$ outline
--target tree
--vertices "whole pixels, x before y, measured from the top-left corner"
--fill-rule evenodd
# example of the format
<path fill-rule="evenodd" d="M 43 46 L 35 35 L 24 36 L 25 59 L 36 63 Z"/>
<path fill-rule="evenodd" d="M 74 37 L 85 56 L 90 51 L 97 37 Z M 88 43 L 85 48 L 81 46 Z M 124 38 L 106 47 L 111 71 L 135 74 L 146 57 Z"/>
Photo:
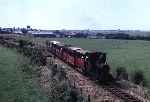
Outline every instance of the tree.
<path fill-rule="evenodd" d="M 33 45 L 31 41 L 27 40 L 21 39 L 17 42 L 19 42 L 19 47 L 22 48 L 29 45 Z"/>
<path fill-rule="evenodd" d="M 21 33 L 27 34 L 28 32 L 28 30 L 24 28 L 20 30 L 23 32 Z"/>

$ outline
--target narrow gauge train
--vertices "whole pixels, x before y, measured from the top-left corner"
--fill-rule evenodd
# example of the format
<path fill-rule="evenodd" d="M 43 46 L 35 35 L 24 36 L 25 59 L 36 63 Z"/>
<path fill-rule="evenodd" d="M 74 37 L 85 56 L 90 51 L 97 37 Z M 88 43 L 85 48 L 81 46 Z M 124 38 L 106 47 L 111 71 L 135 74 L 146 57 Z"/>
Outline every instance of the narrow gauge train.
<path fill-rule="evenodd" d="M 110 72 L 110 68 L 108 64 L 106 62 L 106 53 L 100 52 L 95 52 L 84 50 L 81 48 L 69 45 L 66 45 L 57 41 L 46 41 L 46 44 L 50 52 L 52 53 L 60 59 L 71 66 L 76 70 L 85 75 L 95 79 L 101 82 L 102 83 L 109 83 L 113 81 L 114 81 L 114 79 L 111 74 Z"/>

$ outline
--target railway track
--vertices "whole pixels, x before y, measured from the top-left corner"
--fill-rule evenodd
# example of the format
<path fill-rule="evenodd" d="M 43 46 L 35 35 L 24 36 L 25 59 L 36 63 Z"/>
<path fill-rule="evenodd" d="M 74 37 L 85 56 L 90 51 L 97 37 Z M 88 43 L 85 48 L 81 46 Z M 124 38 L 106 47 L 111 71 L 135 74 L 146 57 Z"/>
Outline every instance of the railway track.
<path fill-rule="evenodd" d="M 119 88 L 115 86 L 103 86 L 104 90 L 107 90 L 113 94 L 121 99 L 122 99 L 126 102 L 143 102 L 143 101 L 139 99 L 134 96 L 127 93 L 120 88 Z M 146 102 L 148 102 L 147 100 Z"/>
<path fill-rule="evenodd" d="M 106 85 L 108 86 L 102 85 L 98 85 L 94 83 L 98 83 L 94 81 L 89 80 L 91 79 L 82 75 L 80 75 L 80 73 L 76 71 L 71 72 L 73 71 L 67 73 L 71 74 L 70 73 L 72 74 L 68 76 L 71 77 L 69 76 L 75 77 L 70 79 L 71 80 L 76 80 L 77 82 L 75 83 L 77 87 L 78 88 L 82 89 L 82 92 L 89 95 L 94 96 L 94 97 L 97 96 L 97 97 L 102 95 L 104 98 L 107 94 L 109 96 L 106 98 L 112 100 L 109 102 L 150 102 L 149 100 L 143 100 L 139 99 L 135 96 L 128 93 L 124 90 L 114 85 Z M 68 65 L 59 59 L 56 59 L 56 63 L 59 63 L 60 65 L 64 65 L 68 67 Z M 99 102 L 98 100 L 97 102 Z"/>

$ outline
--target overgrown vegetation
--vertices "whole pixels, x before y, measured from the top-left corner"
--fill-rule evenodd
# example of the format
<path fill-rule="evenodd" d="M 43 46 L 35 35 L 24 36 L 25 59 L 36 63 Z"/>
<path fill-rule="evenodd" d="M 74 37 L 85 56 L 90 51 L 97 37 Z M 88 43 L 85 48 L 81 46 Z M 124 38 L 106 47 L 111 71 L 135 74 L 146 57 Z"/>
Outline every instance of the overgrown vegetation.
<path fill-rule="evenodd" d="M 57 66 L 56 64 L 48 67 L 51 67 L 49 68 L 51 71 L 51 78 L 50 82 L 51 80 L 50 84 L 51 88 L 50 87 L 51 92 L 49 94 L 51 102 L 88 102 L 87 98 L 82 96 L 77 89 L 76 89 L 72 86 L 71 85 L 68 80 L 66 76 L 66 72 L 64 71 L 65 70 L 60 67 L 62 66 Z"/>
<path fill-rule="evenodd" d="M 133 74 L 129 76 L 128 73 L 130 72 L 127 72 L 126 68 L 122 67 L 118 67 L 116 70 L 116 79 L 119 80 L 127 80 L 139 85 L 146 86 L 147 84 L 147 82 L 145 78 L 144 72 L 142 70 L 138 70 L 132 73 Z"/>
<path fill-rule="evenodd" d="M 43 54 L 42 52 L 43 50 L 33 46 L 33 43 L 30 41 L 21 39 L 17 42 L 19 42 L 19 46 L 18 51 L 24 55 L 25 56 L 30 57 L 32 63 L 39 65 L 46 65 L 46 58 Z"/>

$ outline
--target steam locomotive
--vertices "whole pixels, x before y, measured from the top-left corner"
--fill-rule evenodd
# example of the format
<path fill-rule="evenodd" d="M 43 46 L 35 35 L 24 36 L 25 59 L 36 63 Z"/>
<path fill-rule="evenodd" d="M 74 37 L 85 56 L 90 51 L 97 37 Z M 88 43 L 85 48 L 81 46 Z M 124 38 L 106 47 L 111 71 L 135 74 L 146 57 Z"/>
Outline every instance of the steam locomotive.
<path fill-rule="evenodd" d="M 56 41 L 46 41 L 46 44 L 50 52 L 54 54 L 57 57 L 62 60 L 66 63 L 73 67 L 74 69 L 85 75 L 95 79 L 102 83 L 109 83 L 113 81 L 114 79 L 111 73 L 110 72 L 110 68 L 106 61 L 106 53 L 100 52 L 94 52 L 82 49 L 82 48 L 77 47 L 69 45 L 66 45 L 60 42 Z"/>

